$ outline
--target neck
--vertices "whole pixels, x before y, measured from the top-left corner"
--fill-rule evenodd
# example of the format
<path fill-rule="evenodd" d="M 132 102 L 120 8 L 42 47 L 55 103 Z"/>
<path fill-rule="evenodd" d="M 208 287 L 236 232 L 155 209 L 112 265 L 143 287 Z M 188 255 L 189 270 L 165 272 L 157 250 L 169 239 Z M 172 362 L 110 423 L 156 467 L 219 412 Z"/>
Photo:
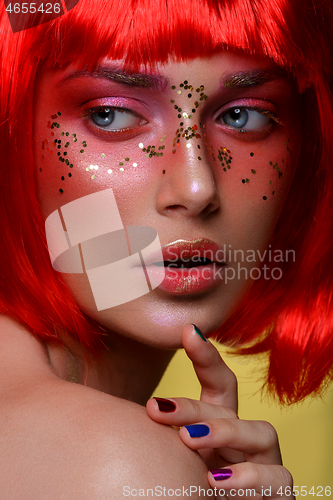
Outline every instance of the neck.
<path fill-rule="evenodd" d="M 157 349 L 153 347 L 112 333 L 109 337 L 110 341 L 103 351 L 101 356 L 98 360 L 86 361 L 82 348 L 77 344 L 72 345 L 67 349 L 48 344 L 47 348 L 51 366 L 54 372 L 61 378 L 68 381 L 82 384 L 120 398 L 130 400 L 144 406 L 161 378 L 175 351 L 168 351 Z"/>

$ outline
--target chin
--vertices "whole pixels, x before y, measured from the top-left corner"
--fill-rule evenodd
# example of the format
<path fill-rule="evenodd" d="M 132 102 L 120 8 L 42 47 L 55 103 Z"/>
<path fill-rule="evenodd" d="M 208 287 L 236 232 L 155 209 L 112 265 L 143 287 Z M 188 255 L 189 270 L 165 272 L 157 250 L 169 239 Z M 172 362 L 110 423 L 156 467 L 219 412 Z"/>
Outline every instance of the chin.
<path fill-rule="evenodd" d="M 65 274 L 64 278 L 72 294 L 80 308 L 85 314 L 95 320 L 112 334 L 128 338 L 163 349 L 176 349 L 182 347 L 181 340 L 182 329 L 188 324 L 196 324 L 208 336 L 225 322 L 235 310 L 248 290 L 250 283 L 236 280 L 225 285 L 221 282 L 212 288 L 197 293 L 179 294 L 169 293 L 161 287 L 154 290 L 133 300 L 113 307 L 98 311 L 89 284 L 82 274 Z"/>
<path fill-rule="evenodd" d="M 188 324 L 195 323 L 207 336 L 221 326 L 227 318 L 230 312 L 230 308 L 225 306 L 221 297 L 193 297 L 183 296 L 164 299 L 151 292 L 145 296 L 135 300 L 104 311 L 95 312 L 90 309 L 83 311 L 110 331 L 122 336 L 162 349 L 177 349 L 182 347 L 181 340 L 181 334 L 184 327 Z"/>

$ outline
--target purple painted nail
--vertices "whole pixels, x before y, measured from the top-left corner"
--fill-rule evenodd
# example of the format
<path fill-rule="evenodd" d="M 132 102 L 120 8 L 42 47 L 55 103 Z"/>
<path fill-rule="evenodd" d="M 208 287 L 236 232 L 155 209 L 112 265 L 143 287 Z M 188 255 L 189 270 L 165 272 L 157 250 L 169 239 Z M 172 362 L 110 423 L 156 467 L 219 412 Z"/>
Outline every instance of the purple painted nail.
<path fill-rule="evenodd" d="M 164 398 L 160 398 L 154 397 L 158 405 L 159 409 L 159 411 L 167 413 L 175 411 L 176 407 L 175 403 L 169 400 Z"/>
<path fill-rule="evenodd" d="M 226 468 L 224 469 L 218 469 L 209 471 L 212 473 L 212 474 L 215 480 L 217 481 L 229 479 L 232 475 L 233 473 L 231 469 Z"/>

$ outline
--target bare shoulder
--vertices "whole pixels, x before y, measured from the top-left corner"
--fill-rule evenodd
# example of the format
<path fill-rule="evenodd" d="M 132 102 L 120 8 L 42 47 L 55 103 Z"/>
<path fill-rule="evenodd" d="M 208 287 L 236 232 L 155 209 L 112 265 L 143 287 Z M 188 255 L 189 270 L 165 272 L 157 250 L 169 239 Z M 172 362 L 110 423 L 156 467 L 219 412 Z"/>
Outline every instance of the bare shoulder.
<path fill-rule="evenodd" d="M 0 488 L 2 497 L 14 500 L 46 499 L 97 500 L 132 498 L 142 496 L 162 496 L 169 489 L 182 491 L 194 487 L 207 489 L 206 469 L 199 455 L 185 447 L 175 430 L 151 421 L 143 407 L 83 386 L 63 381 L 52 374 L 41 378 L 37 370 L 20 381 L 11 380 L 9 367 L 5 378 L 9 385 L 0 384 L 2 403 L 0 414 L 1 439 L 0 444 Z M 0 349 L 0 359 L 6 348 Z M 35 356 L 43 356 L 42 351 Z M 14 390 L 9 390 L 11 383 Z M 192 492 L 192 499 L 197 496 Z"/>
<path fill-rule="evenodd" d="M 0 420 L 3 436 L 0 446 L 0 459 L 1 469 L 0 488 L 4 497 L 14 500 L 42 498 L 49 499 L 71 498 L 71 500 L 118 499 L 137 496 L 133 492 L 159 488 L 173 489 L 194 486 L 207 488 L 205 466 L 198 455 L 185 447 L 174 430 L 151 421 L 142 407 L 84 387 L 65 382 L 57 384 L 50 381 L 29 394 L 29 398 L 20 398 L 12 403 L 6 411 L 6 418 Z"/>

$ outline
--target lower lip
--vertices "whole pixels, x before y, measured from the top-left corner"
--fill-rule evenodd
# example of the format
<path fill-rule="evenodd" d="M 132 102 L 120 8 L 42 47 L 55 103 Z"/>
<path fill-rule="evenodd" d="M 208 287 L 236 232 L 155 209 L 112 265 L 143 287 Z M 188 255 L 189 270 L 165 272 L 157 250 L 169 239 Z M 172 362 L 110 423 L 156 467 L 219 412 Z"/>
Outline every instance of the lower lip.
<path fill-rule="evenodd" d="M 174 267 L 165 267 L 165 276 L 163 282 L 159 285 L 158 289 L 177 295 L 183 295 L 192 294 L 208 290 L 214 287 L 223 279 L 225 266 L 226 265 L 213 263 L 208 265 L 182 269 Z M 157 276 L 163 272 L 162 269 L 157 266 L 151 265 L 148 270 Z"/>

